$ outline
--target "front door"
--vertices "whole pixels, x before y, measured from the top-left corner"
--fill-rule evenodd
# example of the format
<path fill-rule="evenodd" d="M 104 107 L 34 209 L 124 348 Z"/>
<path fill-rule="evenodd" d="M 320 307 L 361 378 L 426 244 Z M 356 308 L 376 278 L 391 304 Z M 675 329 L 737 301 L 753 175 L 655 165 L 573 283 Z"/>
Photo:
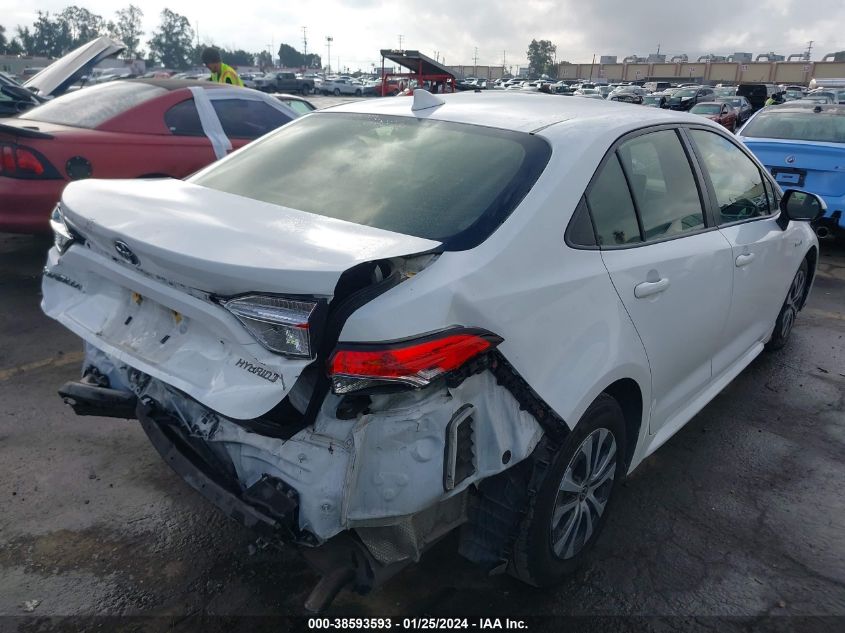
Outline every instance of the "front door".
<path fill-rule="evenodd" d="M 771 331 L 792 279 L 800 263 L 795 254 L 803 252 L 802 243 L 795 244 L 783 238 L 783 232 L 776 220 L 778 207 L 774 188 L 758 167 L 743 151 L 722 135 L 704 130 L 692 129 L 690 135 L 709 179 L 715 201 L 717 222 L 721 232 L 732 245 L 734 277 L 730 316 L 719 351 L 714 358 L 714 375 L 720 374 L 766 340 Z"/>

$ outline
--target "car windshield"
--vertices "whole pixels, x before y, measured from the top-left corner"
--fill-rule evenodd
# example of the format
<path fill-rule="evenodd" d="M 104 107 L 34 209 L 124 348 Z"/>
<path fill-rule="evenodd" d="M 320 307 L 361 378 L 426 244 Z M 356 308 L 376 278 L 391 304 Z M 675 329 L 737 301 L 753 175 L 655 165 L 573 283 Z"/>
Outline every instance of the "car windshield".
<path fill-rule="evenodd" d="M 688 97 L 694 97 L 697 93 L 697 89 L 681 89 L 674 93 L 673 97 L 681 97 L 679 98 Z"/>
<path fill-rule="evenodd" d="M 58 97 L 19 116 L 22 119 L 92 129 L 127 110 L 155 97 L 166 94 L 167 90 L 161 87 L 141 82 L 123 81 L 115 81 L 85 88 Z"/>
<path fill-rule="evenodd" d="M 762 112 L 752 119 L 743 130 L 742 135 L 748 137 L 785 139 L 822 142 L 845 143 L 845 114 L 830 112 L 815 113 L 808 109 L 806 112 L 788 112 L 766 111 Z"/>
<path fill-rule="evenodd" d="M 717 103 L 702 103 L 700 104 L 696 104 L 690 111 L 691 113 L 700 114 L 719 114 L 721 110 L 721 104 Z"/>
<path fill-rule="evenodd" d="M 538 136 L 486 127 L 413 118 L 344 113 L 315 113 L 279 130 L 229 158 L 197 174 L 190 181 L 200 185 L 273 204 L 400 233 L 444 242 L 449 249 L 471 248 L 485 239 L 500 225 L 532 187 L 552 153 L 548 144 Z"/>
<path fill-rule="evenodd" d="M 717 96 L 733 96 L 736 92 L 736 88 L 718 88 L 714 90 L 714 91 Z"/>

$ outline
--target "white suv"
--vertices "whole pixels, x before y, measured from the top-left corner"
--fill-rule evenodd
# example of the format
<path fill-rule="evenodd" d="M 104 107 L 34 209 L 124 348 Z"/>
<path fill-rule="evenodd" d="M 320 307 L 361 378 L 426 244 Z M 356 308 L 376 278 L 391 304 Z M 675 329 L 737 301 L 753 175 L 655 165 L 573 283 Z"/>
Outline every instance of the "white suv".
<path fill-rule="evenodd" d="M 513 574 L 534 585 L 553 584 L 580 562 L 602 528 L 621 480 L 698 412 L 764 349 L 783 346 L 811 287 L 819 246 L 809 223 L 824 206 L 813 194 L 781 190 L 757 160 L 721 127 L 693 115 L 596 101 L 499 92 L 436 97 L 418 89 L 412 99 L 350 103 L 296 120 L 186 180 L 83 181 L 69 184 L 52 219 L 56 237 L 43 277 L 43 310 L 86 340 L 84 379 L 61 387 L 62 396 L 81 414 L 136 417 L 167 462 L 203 495 L 272 542 L 296 542 L 326 576 L 310 607 L 347 582 L 365 590 L 413 560 L 443 535 L 461 525 L 461 553 L 488 569 L 505 564 Z"/>

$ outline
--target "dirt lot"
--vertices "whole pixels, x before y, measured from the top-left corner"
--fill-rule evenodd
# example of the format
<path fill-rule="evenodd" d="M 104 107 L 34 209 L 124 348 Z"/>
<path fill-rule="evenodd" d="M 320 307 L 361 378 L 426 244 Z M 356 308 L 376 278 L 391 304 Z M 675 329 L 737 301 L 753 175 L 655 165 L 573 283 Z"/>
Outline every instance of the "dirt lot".
<path fill-rule="evenodd" d="M 530 589 L 505 576 L 487 577 L 456 556 L 454 542 L 446 539 L 421 561 L 366 598 L 343 592 L 329 615 L 385 616 L 460 613 L 488 616 L 572 614 L 695 616 L 845 615 L 845 249 L 825 244 L 821 267 L 809 305 L 800 316 L 791 343 L 780 353 L 763 355 L 627 481 L 590 565 L 562 586 L 549 592 Z M 78 340 L 39 312 L 39 275 L 48 241 L 0 234 L 0 608 L 0 615 L 80 615 L 157 614 L 179 618 L 193 614 L 298 614 L 315 578 L 294 553 L 255 549 L 251 535 L 223 517 L 179 479 L 159 458 L 136 423 L 96 418 L 76 418 L 55 394 L 58 385 L 78 375 L 80 354 Z M 835 628 L 845 619 L 822 621 Z M 786 619 L 783 630 L 795 629 Z"/>

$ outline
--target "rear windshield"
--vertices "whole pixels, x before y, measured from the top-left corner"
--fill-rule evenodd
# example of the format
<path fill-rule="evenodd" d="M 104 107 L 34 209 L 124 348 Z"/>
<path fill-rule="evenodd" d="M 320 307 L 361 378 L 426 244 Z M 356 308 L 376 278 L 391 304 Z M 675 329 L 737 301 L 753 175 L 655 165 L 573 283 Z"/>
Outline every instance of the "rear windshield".
<path fill-rule="evenodd" d="M 409 235 L 440 241 L 450 250 L 472 248 L 488 237 L 507 217 L 529 191 L 547 163 L 551 152 L 549 145 L 538 136 L 486 127 L 413 118 L 344 113 L 315 113 L 290 124 L 234 156 L 203 171 L 190 180 L 197 184 L 250 198 L 312 213 Z"/>
<path fill-rule="evenodd" d="M 697 93 L 697 89 L 682 89 L 676 92 L 675 92 L 673 96 L 678 97 L 694 97 Z"/>
<path fill-rule="evenodd" d="M 741 85 L 737 90 L 737 94 L 741 96 L 767 96 L 768 92 L 765 85 Z"/>
<path fill-rule="evenodd" d="M 18 118 L 56 124 L 92 129 L 133 107 L 167 92 L 164 88 L 140 82 L 115 81 L 77 90 L 58 97 L 19 116 Z"/>
<path fill-rule="evenodd" d="M 722 103 L 706 103 L 702 104 L 696 104 L 691 110 L 692 113 L 701 114 L 719 114 L 721 110 Z"/>
<path fill-rule="evenodd" d="M 762 112 L 752 119 L 742 131 L 742 136 L 753 137 L 840 143 L 845 143 L 845 114 L 829 112 L 816 113 L 809 110 L 805 112 Z"/>

